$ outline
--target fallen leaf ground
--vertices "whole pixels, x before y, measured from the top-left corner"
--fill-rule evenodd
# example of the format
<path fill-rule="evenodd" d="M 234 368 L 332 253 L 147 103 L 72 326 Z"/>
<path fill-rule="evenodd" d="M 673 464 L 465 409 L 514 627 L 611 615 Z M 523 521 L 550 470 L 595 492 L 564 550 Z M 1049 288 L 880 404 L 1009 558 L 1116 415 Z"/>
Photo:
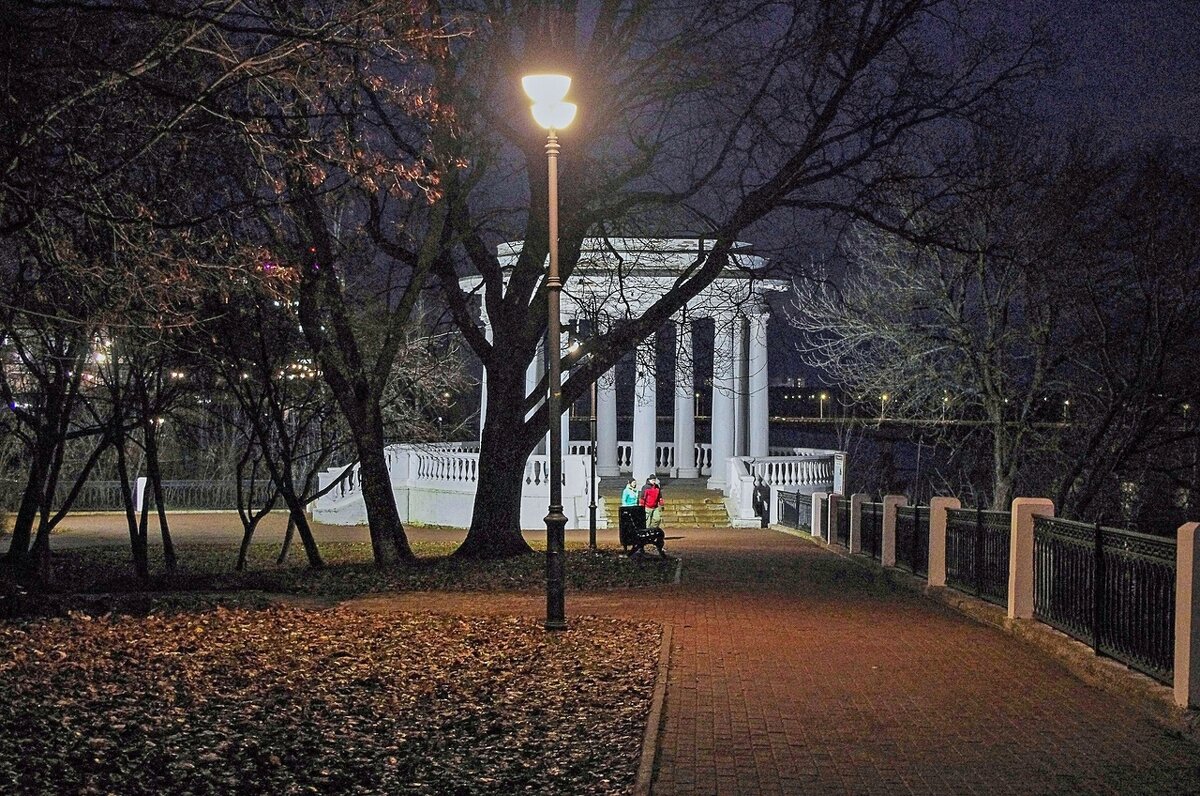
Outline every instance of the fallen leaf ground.
<path fill-rule="evenodd" d="M 366 593 L 421 590 L 482 591 L 540 591 L 545 589 L 545 557 L 539 552 L 496 561 L 463 560 L 450 557 L 454 544 L 422 543 L 413 545 L 420 561 L 408 566 L 378 567 L 373 563 L 370 544 L 332 543 L 320 547 L 327 566 L 320 570 L 309 569 L 301 554 L 295 552 L 284 566 L 276 566 L 277 545 L 251 545 L 246 572 L 233 572 L 238 548 L 232 545 L 189 545 L 178 548 L 178 573 L 169 576 L 163 571 L 160 548 L 151 548 L 151 578 L 145 583 L 134 578 L 128 550 L 115 547 L 79 548 L 54 552 L 51 594 L 174 592 L 180 593 L 215 592 L 230 595 L 266 592 L 340 598 Z M 650 557 L 633 561 L 617 547 L 590 551 L 585 545 L 568 546 L 566 566 L 567 588 L 574 590 L 647 587 L 668 583 L 673 578 L 675 561 Z M 25 612 L 54 613 L 58 606 L 83 607 L 69 600 L 30 594 Z"/>
<path fill-rule="evenodd" d="M 419 561 L 407 566 L 376 568 L 368 544 L 323 544 L 326 568 L 311 571 L 300 554 L 278 567 L 276 545 L 251 545 L 246 572 L 234 573 L 235 545 L 181 545 L 177 573 L 164 573 L 159 548 L 151 548 L 151 579 L 135 579 L 126 550 L 109 546 L 55 551 L 51 590 L 22 597 L 20 613 L 61 617 L 0 625 L 0 793 L 615 793 L 628 791 L 635 774 L 657 659 L 658 625 L 583 617 L 565 633 L 548 635 L 534 619 L 360 614 L 344 608 L 309 610 L 279 605 L 280 595 L 295 595 L 305 604 L 330 605 L 357 594 L 391 591 L 542 591 L 546 559 L 538 553 L 495 562 L 454 560 L 452 544 L 414 544 Z M 571 546 L 566 557 L 569 590 L 651 587 L 671 581 L 675 561 L 629 560 L 620 550 Z"/>
<path fill-rule="evenodd" d="M 259 610 L 240 608 L 91 618 L 84 614 L 0 626 L 0 793 L 256 793 L 416 793 L 625 793 L 633 782 L 653 681 L 660 630 L 655 624 L 580 617 L 566 633 L 547 634 L 536 619 L 359 613 L 343 608 L 316 611 L 277 606 Z"/>

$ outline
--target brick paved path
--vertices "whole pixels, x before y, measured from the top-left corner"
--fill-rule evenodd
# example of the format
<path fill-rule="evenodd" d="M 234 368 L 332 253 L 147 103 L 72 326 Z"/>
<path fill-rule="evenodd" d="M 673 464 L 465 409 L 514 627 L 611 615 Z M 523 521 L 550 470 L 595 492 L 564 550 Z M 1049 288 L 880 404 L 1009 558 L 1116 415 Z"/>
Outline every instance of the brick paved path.
<path fill-rule="evenodd" d="M 568 594 L 568 614 L 635 612 L 660 617 L 674 625 L 673 648 L 654 788 L 656 794 L 882 793 L 1200 793 L 1200 747 L 1160 728 L 1135 704 L 1085 685 L 1052 660 L 1000 631 L 976 623 L 926 599 L 878 582 L 872 573 L 801 540 L 766 530 L 688 531 L 668 546 L 685 557 L 683 584 L 657 593 Z M 477 612 L 541 612 L 537 598 L 437 594 L 361 600 L 363 607 Z"/>

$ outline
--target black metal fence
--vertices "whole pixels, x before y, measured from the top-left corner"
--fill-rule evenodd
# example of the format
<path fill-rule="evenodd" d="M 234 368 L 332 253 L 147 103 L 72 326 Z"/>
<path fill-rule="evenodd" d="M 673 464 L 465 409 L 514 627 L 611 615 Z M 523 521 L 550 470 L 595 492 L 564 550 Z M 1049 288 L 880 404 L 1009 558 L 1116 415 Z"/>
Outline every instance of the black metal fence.
<path fill-rule="evenodd" d="M 777 514 L 779 523 L 784 526 L 797 529 L 801 528 L 801 515 L 799 507 L 799 492 L 794 492 L 777 491 L 778 509 Z"/>
<path fill-rule="evenodd" d="M 72 506 L 72 511 L 112 511 L 123 510 L 122 489 L 119 481 L 87 481 L 81 488 Z M 60 485 L 56 493 L 55 508 L 61 507 L 65 502 L 70 490 L 70 485 Z"/>
<path fill-rule="evenodd" d="M 237 508 L 237 482 L 227 481 L 171 480 L 163 482 L 164 502 L 168 510 L 233 510 Z M 120 481 L 92 480 L 83 485 L 71 507 L 71 511 L 124 511 Z M 270 483 L 258 483 L 255 489 L 254 497 L 256 506 L 262 506 L 269 495 Z M 64 503 L 69 492 L 69 485 L 62 485 L 56 493 L 56 508 Z M 152 510 L 157 506 L 150 486 L 146 483 L 146 497 Z M 250 487 L 247 483 L 243 488 L 249 492 Z M 136 481 L 130 487 L 136 488 Z"/>
<path fill-rule="evenodd" d="M 873 503 L 865 502 L 861 505 L 860 528 L 860 536 L 861 552 L 872 557 L 876 560 L 881 560 L 882 544 L 883 509 L 882 503 Z"/>
<path fill-rule="evenodd" d="M 168 509 L 181 510 L 232 510 L 237 508 L 237 483 L 230 481 L 202 481 L 191 480 L 187 481 L 163 481 L 164 502 Z M 271 485 L 267 483 L 259 483 L 253 491 L 253 505 L 262 507 L 269 498 Z M 153 509 L 156 505 L 151 488 L 147 487 L 146 497 Z M 243 484 L 243 492 L 250 492 L 250 484 Z"/>
<path fill-rule="evenodd" d="M 997 605 L 1007 605 L 1011 538 L 1011 513 L 978 509 L 950 509 L 947 513 L 946 544 L 946 582 L 949 587 L 973 594 Z"/>
<path fill-rule="evenodd" d="M 848 548 L 850 541 L 850 530 L 851 502 L 848 496 L 839 496 L 837 506 L 837 517 L 836 542 L 841 545 Z"/>
<path fill-rule="evenodd" d="M 1097 653 L 1105 654 L 1168 684 L 1172 681 L 1174 649 L 1176 540 L 1060 519 L 1036 517 L 1034 528 L 1034 615 L 1038 619 L 1092 645 Z"/>
<path fill-rule="evenodd" d="M 896 565 L 918 575 L 928 575 L 929 541 L 929 524 L 930 516 L 929 507 L 918 506 L 902 506 L 898 508 L 896 522 Z"/>

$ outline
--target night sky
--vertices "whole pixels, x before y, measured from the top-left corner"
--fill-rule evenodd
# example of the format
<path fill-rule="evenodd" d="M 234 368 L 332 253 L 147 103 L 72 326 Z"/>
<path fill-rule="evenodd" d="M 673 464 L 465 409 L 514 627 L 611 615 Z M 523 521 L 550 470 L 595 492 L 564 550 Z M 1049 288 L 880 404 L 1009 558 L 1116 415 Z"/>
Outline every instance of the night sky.
<path fill-rule="evenodd" d="M 1045 18 L 1061 50 L 1062 62 L 1058 73 L 1044 82 L 1038 110 L 1055 124 L 1093 126 L 1115 144 L 1144 145 L 1166 138 L 1200 144 L 1200 0 L 996 0 L 1010 10 L 1014 29 L 1021 29 L 1036 18 Z M 772 338 L 770 367 L 772 378 L 799 375 L 813 381 L 818 376 L 800 364 L 795 339 L 780 313 L 774 315 L 770 326 Z M 818 230 L 807 242 L 815 249 L 828 248 L 833 241 Z M 758 246 L 769 251 L 773 242 L 751 239 Z M 827 251 L 812 251 L 817 260 L 829 255 Z"/>
<path fill-rule="evenodd" d="M 1046 84 L 1047 111 L 1061 113 L 1066 122 L 1072 117 L 1091 121 L 1120 137 L 1146 141 L 1168 135 L 1193 142 L 1200 141 L 1200 1 L 1187 0 L 1026 0 L 1025 13 L 1044 13 L 1050 21 L 1052 33 L 1059 39 L 1066 61 L 1059 76 Z"/>

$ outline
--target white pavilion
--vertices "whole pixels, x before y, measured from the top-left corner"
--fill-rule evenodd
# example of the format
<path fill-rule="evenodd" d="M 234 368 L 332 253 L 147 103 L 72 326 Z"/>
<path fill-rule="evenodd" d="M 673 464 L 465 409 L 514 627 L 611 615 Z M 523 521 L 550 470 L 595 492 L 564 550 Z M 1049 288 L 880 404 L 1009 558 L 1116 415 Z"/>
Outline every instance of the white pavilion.
<path fill-rule="evenodd" d="M 637 350 L 632 405 L 632 440 L 618 440 L 618 395 L 615 370 L 608 371 L 597 383 L 596 476 L 601 477 L 629 473 L 641 480 L 655 472 L 679 479 L 703 479 L 708 489 L 723 491 L 731 525 L 757 524 L 750 501 L 754 480 L 760 477 L 774 489 L 808 492 L 843 490 L 844 454 L 834 451 L 769 446 L 767 293 L 788 289 L 788 282 L 759 276 L 767 262 L 746 244 L 736 245 L 725 271 L 680 310 L 673 320 L 675 374 L 656 373 L 658 335 L 646 339 Z M 702 238 L 597 238 L 584 240 L 579 261 L 563 288 L 562 322 L 582 321 L 594 330 L 637 318 L 703 256 L 707 241 Z M 478 466 L 478 442 L 390 445 L 386 452 L 394 493 L 402 520 L 465 527 L 470 523 Z M 599 487 L 590 476 L 590 441 L 569 440 L 569 411 L 563 411 L 563 500 L 569 528 L 587 528 L 589 503 Z M 694 324 L 711 320 L 714 333 L 711 381 L 711 440 L 696 440 Z M 358 524 L 366 519 L 356 471 L 312 505 L 315 519 L 334 524 Z M 526 464 L 522 500 L 522 528 L 540 528 L 546 507 L 549 466 L 545 438 Z M 672 439 L 658 439 L 657 393 L 665 388 L 673 394 Z M 535 391 L 545 372 L 542 357 L 535 357 L 526 374 L 527 393 Z M 522 249 L 520 241 L 498 246 L 500 266 L 513 266 Z M 345 467 L 333 467 L 321 476 L 322 487 L 339 477 Z M 477 290 L 482 278 L 475 276 L 459 280 L 465 291 Z M 481 419 L 487 400 L 486 373 L 481 388 Z M 485 311 L 480 320 L 489 341 L 491 333 Z"/>
<path fill-rule="evenodd" d="M 599 476 L 615 476 L 628 472 L 640 478 L 656 473 L 692 479 L 707 475 L 709 489 L 726 489 L 727 468 L 720 464 L 735 456 L 766 457 L 769 453 L 767 326 L 770 315 L 765 293 L 788 289 L 787 281 L 761 278 L 757 275 L 767 260 L 752 253 L 748 244 L 737 244 L 726 271 L 685 306 L 673 319 L 676 365 L 672 380 L 655 371 L 657 336 L 645 340 L 636 356 L 632 441 L 617 440 L 617 394 L 615 372 L 609 371 L 597 385 L 597 471 Z M 592 238 L 584 241 L 577 266 L 563 289 L 562 312 L 564 325 L 576 320 L 603 327 L 639 316 L 674 285 L 682 273 L 703 257 L 706 241 L 701 238 Z M 695 429 L 693 323 L 711 318 L 715 331 L 712 377 L 711 441 L 697 443 Z M 657 439 L 657 390 L 671 389 L 674 400 L 673 440 Z M 521 242 L 503 244 L 497 249 L 501 266 L 514 264 L 521 251 Z M 545 363 L 539 356 L 530 366 L 525 380 L 530 393 L 545 374 Z M 564 454 L 580 448 L 578 441 L 569 441 L 569 416 L 563 413 Z M 478 276 L 460 280 L 464 290 L 473 290 L 480 282 Z M 481 418 L 486 400 L 486 378 L 481 395 Z M 481 320 L 490 339 L 486 313 Z"/>

